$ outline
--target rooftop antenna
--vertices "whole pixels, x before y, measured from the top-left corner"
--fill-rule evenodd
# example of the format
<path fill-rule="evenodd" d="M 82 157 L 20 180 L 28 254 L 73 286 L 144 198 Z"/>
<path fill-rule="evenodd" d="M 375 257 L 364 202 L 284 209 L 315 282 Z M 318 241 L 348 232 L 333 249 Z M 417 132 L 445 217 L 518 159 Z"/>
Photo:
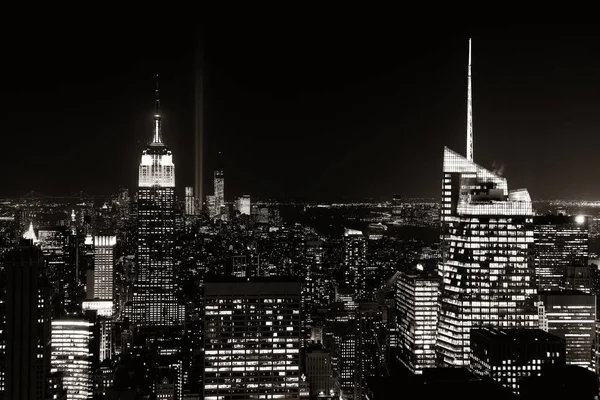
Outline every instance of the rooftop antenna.
<path fill-rule="evenodd" d="M 471 38 L 469 38 L 469 45 L 468 68 L 467 109 L 467 160 L 473 161 L 473 127 L 472 98 L 471 65 L 471 55 L 472 51 Z"/>
<path fill-rule="evenodd" d="M 159 76 L 157 72 L 156 77 L 155 102 L 154 128 L 153 144 L 162 144 L 161 131 L 161 122 L 160 109 L 159 86 Z"/>

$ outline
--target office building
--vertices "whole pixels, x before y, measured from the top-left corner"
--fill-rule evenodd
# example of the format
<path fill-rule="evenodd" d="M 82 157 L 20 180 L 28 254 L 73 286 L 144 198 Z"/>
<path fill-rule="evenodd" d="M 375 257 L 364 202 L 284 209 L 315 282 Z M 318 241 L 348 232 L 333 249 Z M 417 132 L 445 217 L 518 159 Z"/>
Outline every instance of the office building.
<path fill-rule="evenodd" d="M 96 355 L 94 347 L 94 323 L 84 318 L 53 319 L 52 324 L 51 359 L 51 372 L 63 372 L 63 385 L 69 400 L 87 400 L 93 396 L 94 371 L 93 367 Z"/>
<path fill-rule="evenodd" d="M 413 373 L 421 374 L 425 368 L 436 368 L 436 353 L 435 349 L 437 324 L 438 319 L 439 277 L 423 269 L 420 263 L 414 270 L 400 272 L 395 285 L 395 300 L 397 324 L 399 360 Z"/>
<path fill-rule="evenodd" d="M 133 321 L 142 325 L 170 325 L 182 319 L 176 295 L 178 291 L 174 280 L 174 260 L 173 256 L 175 221 L 175 167 L 172 153 L 163 142 L 157 87 L 156 111 L 154 117 L 154 135 L 151 143 L 143 152 L 139 168 L 138 207 L 138 226 L 136 263 L 137 273 L 133 291 Z"/>
<path fill-rule="evenodd" d="M 542 326 L 547 326 L 548 332 L 564 339 L 566 344 L 566 364 L 574 365 L 595 371 L 596 331 L 596 296 L 574 291 L 562 291 L 560 292 L 542 292 L 539 297 L 543 310 L 541 314 Z"/>
<path fill-rule="evenodd" d="M 205 302 L 204 345 L 205 353 L 204 376 L 204 396 L 206 400 L 229 399 L 272 398 L 297 399 L 299 395 L 300 363 L 300 310 L 301 282 L 254 279 L 233 278 L 225 280 L 205 282 Z"/>
<path fill-rule="evenodd" d="M 501 328 L 533 328 L 538 326 L 537 312 L 534 304 L 536 289 L 533 266 L 530 262 L 533 250 L 534 230 L 532 205 L 528 192 L 524 189 L 508 191 L 506 179 L 487 170 L 446 148 L 444 152 L 444 169 L 442 203 L 442 240 L 443 258 L 440 268 L 442 282 L 437 347 L 439 362 L 444 366 L 467 366 L 469 359 L 469 331 L 480 326 L 491 326 Z"/>
<path fill-rule="evenodd" d="M 564 365 L 565 361 L 565 343 L 561 338 L 538 329 L 509 329 L 482 328 L 472 330 L 470 337 L 471 347 L 470 370 L 479 375 L 490 377 L 518 395 L 520 391 L 520 382 L 527 377 L 536 376 L 547 366 Z"/>
<path fill-rule="evenodd" d="M 344 283 L 351 286 L 354 290 L 354 300 L 366 300 L 370 298 L 371 293 L 367 288 L 367 282 L 371 277 L 369 272 L 374 272 L 368 267 L 367 260 L 367 240 L 362 231 L 353 229 L 346 228 L 344 232 Z"/>
<path fill-rule="evenodd" d="M 310 395 L 313 396 L 328 394 L 334 389 L 333 383 L 334 383 L 331 355 L 327 350 L 320 346 L 311 346 L 306 351 L 306 360 L 305 365 L 306 375 L 309 385 Z"/>
<path fill-rule="evenodd" d="M 189 216 L 191 215 L 195 215 L 196 213 L 196 200 L 193 194 L 193 187 L 185 187 L 185 215 Z"/>
<path fill-rule="evenodd" d="M 43 400 L 45 395 L 46 381 L 50 368 L 50 293 L 45 276 L 45 271 L 43 255 L 39 248 L 30 240 L 25 240 L 16 248 L 6 253 L 5 263 L 6 273 L 5 324 L 3 328 L 5 341 L 4 345 L 5 357 L 5 384 L 4 399 L 36 399 Z"/>
<path fill-rule="evenodd" d="M 112 301 L 114 297 L 114 248 L 116 244 L 116 236 L 106 235 L 94 236 L 94 272 L 93 299 L 106 300 Z"/>
<path fill-rule="evenodd" d="M 589 235 L 588 218 L 582 215 L 576 216 L 551 215 L 534 217 L 534 239 L 535 275 L 539 291 L 554 291 L 564 289 L 567 284 L 566 279 L 568 268 L 587 268 L 588 256 L 588 241 Z"/>

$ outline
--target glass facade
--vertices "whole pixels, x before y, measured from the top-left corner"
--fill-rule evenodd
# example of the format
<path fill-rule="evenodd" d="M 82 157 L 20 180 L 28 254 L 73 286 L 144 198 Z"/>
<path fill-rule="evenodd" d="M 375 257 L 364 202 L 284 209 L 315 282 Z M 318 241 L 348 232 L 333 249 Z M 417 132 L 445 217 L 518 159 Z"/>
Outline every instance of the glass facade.
<path fill-rule="evenodd" d="M 567 286 L 566 277 L 568 268 L 580 266 L 587 267 L 588 257 L 588 244 L 589 234 L 587 217 L 579 216 L 571 216 L 554 215 L 550 216 L 539 216 L 534 218 L 535 224 L 535 266 L 536 278 L 539 291 L 554 291 L 563 289 Z"/>
<path fill-rule="evenodd" d="M 396 281 L 395 299 L 399 340 L 398 341 L 400 360 L 412 373 L 421 374 L 424 368 L 436 368 L 436 334 L 438 318 L 438 302 L 439 278 L 429 275 L 422 271 L 415 271 L 409 272 L 401 272 Z"/>
<path fill-rule="evenodd" d="M 93 397 L 93 355 L 91 347 L 91 343 L 93 339 L 93 323 L 85 320 L 77 319 L 52 320 L 51 345 L 51 372 L 63 372 L 63 385 L 67 392 L 67 398 L 75 400 L 86 400 Z"/>
<path fill-rule="evenodd" d="M 583 367 L 595 372 L 596 311 L 596 296 L 575 292 L 557 292 L 555 293 L 544 293 L 539 296 L 544 309 L 544 325 L 547 325 L 548 332 L 565 339 L 566 345 L 566 363 Z"/>
<path fill-rule="evenodd" d="M 345 283 L 354 288 L 354 301 L 366 299 L 370 296 L 367 291 L 366 284 L 370 270 L 367 264 L 367 239 L 361 230 L 345 229 L 344 236 L 344 275 Z"/>
<path fill-rule="evenodd" d="M 248 281 L 243 279 L 224 282 L 205 282 L 205 331 L 204 398 L 208 400 L 226 399 L 279 398 L 297 399 L 299 395 L 301 318 L 300 311 L 301 282 Z"/>
<path fill-rule="evenodd" d="M 525 189 L 508 192 L 506 179 L 482 168 L 447 148 L 444 152 L 441 221 L 442 262 L 439 266 L 439 272 L 442 278 L 437 343 L 438 360 L 442 366 L 462 367 L 469 364 L 469 337 L 471 329 L 486 325 L 502 328 L 538 328 L 538 315 L 534 302 L 536 291 L 532 259 L 534 236 L 533 212 L 529 195 Z"/>

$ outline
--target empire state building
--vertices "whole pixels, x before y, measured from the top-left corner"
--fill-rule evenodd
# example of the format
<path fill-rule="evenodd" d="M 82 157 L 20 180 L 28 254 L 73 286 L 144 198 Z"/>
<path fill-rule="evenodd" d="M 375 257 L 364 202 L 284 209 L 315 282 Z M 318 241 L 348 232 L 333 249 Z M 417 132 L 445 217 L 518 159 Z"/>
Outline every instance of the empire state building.
<path fill-rule="evenodd" d="M 152 141 L 142 154 L 139 170 L 138 201 L 138 225 L 136 262 L 137 272 L 133 294 L 133 319 L 137 324 L 154 326 L 169 325 L 180 319 L 174 276 L 174 241 L 175 219 L 175 169 L 172 152 L 164 145 L 162 136 L 160 108 L 157 83 L 156 96 L 156 109 L 154 117 L 154 131 Z"/>

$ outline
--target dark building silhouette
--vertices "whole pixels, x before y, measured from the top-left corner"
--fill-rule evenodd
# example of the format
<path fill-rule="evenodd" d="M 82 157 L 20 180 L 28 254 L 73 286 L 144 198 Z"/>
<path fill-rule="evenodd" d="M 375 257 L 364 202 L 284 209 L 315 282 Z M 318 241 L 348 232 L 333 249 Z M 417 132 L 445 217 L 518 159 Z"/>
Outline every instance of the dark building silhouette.
<path fill-rule="evenodd" d="M 472 330 L 470 338 L 471 348 L 470 369 L 473 373 L 491 378 L 519 395 L 520 381 L 526 377 L 536 374 L 549 365 L 565 365 L 565 341 L 559 337 L 539 329 L 499 329 L 486 327 Z"/>
<path fill-rule="evenodd" d="M 31 240 L 23 240 L 16 248 L 8 252 L 5 257 L 6 275 L 6 376 L 5 399 L 44 399 L 46 380 L 50 366 L 50 294 L 44 278 L 44 260 L 42 252 Z"/>
<path fill-rule="evenodd" d="M 532 376 L 525 379 L 521 382 L 521 398 L 525 400 L 561 400 L 566 399 L 589 400 L 597 398 L 598 392 L 598 376 L 593 372 L 578 366 L 567 365 L 565 366 L 554 366 L 542 370 L 539 376 Z"/>

